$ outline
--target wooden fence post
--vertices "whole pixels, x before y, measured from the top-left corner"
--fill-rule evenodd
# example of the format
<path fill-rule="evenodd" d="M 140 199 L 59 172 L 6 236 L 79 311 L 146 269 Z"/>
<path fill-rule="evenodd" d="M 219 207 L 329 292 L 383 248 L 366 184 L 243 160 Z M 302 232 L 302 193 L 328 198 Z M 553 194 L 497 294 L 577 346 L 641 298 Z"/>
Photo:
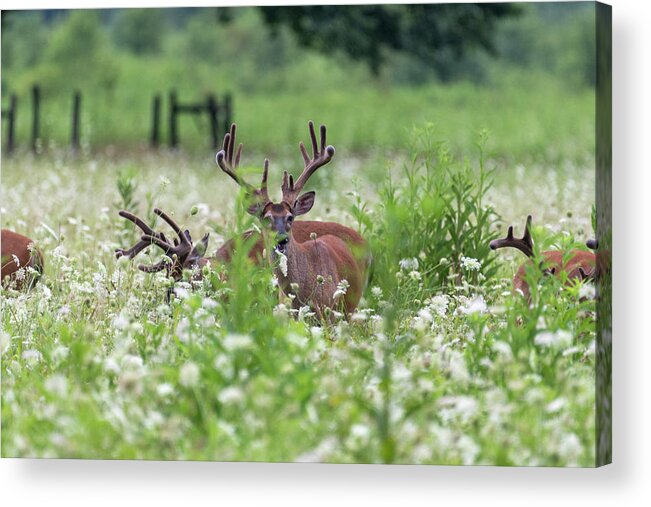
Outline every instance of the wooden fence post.
<path fill-rule="evenodd" d="M 16 112 L 17 102 L 17 98 L 15 94 L 11 94 L 9 102 L 9 107 L 5 112 L 7 120 L 7 142 L 6 147 L 7 153 L 11 153 L 14 149 Z"/>
<path fill-rule="evenodd" d="M 209 94 L 207 98 L 207 109 L 209 117 L 210 126 L 211 144 L 212 149 L 218 147 L 219 132 L 218 131 L 218 104 L 216 99 L 213 94 Z"/>
<path fill-rule="evenodd" d="M 79 122 L 81 103 L 81 94 L 79 91 L 75 91 L 73 98 L 72 118 L 71 141 L 71 146 L 73 151 L 77 151 L 80 146 L 80 129 Z"/>
<path fill-rule="evenodd" d="M 177 121 L 177 111 L 178 107 L 176 91 L 172 90 L 169 96 L 170 102 L 169 125 L 169 139 L 170 147 L 176 148 L 178 144 Z"/>
<path fill-rule="evenodd" d="M 38 151 L 39 132 L 40 108 L 40 89 L 38 85 L 34 85 L 32 88 L 32 140 L 31 138 L 32 152 L 37 153 Z"/>
<path fill-rule="evenodd" d="M 224 97 L 223 106 L 223 125 L 224 133 L 229 132 L 232 121 L 232 98 L 231 94 L 226 93 Z"/>
<path fill-rule="evenodd" d="M 154 147 L 158 147 L 160 140 L 160 120 L 161 98 L 159 94 L 156 94 L 153 99 L 152 112 L 152 122 L 151 141 L 151 145 Z"/>

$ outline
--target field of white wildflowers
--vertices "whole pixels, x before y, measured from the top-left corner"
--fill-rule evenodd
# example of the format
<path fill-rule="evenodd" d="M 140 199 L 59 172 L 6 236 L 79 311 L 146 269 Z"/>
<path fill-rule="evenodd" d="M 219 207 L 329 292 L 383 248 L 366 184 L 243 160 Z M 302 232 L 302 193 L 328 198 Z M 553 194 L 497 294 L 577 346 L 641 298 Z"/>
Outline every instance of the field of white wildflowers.
<path fill-rule="evenodd" d="M 154 248 L 133 261 L 115 259 L 114 248 L 131 246 L 140 234 L 116 214 L 123 206 L 151 220 L 154 205 L 172 213 L 197 238 L 210 230 L 209 255 L 230 236 L 252 225 L 238 207 L 236 186 L 215 167 L 212 156 L 143 153 L 40 157 L 21 155 L 3 160 L 2 189 L 3 226 L 31 236 L 45 253 L 45 276 L 30 293 L 2 290 L 2 330 L 0 336 L 2 385 L 1 456 L 123 459 L 585 466 L 594 465 L 594 306 L 590 286 L 564 286 L 552 276 L 539 279 L 530 304 L 511 293 L 511 278 L 524 256 L 516 252 L 488 250 L 488 240 L 503 236 L 511 223 L 521 235 L 527 213 L 534 215 L 534 236 L 540 249 L 579 246 L 592 235 L 591 210 L 594 203 L 594 171 L 590 166 L 516 166 L 481 160 L 475 149 L 456 157 L 439 144 L 426 142 L 401 159 L 347 161 L 344 152 L 316 180 L 317 202 L 307 219 L 337 221 L 359 229 L 370 240 L 376 260 L 373 275 L 358 312 L 329 326 L 319 326 L 307 308 L 294 315 L 279 301 L 269 267 L 254 268 L 236 257 L 225 282 L 215 276 L 197 284 L 182 283 L 169 305 L 164 298 L 169 282 L 163 274 L 143 274 L 135 266 L 160 258 Z M 281 165 L 271 163 L 271 189 L 279 190 Z"/>

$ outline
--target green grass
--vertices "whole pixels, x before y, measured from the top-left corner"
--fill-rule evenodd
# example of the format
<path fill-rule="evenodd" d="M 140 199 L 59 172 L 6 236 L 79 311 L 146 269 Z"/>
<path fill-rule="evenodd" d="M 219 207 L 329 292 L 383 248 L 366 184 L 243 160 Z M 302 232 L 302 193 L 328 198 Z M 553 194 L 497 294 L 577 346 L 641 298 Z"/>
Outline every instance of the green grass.
<path fill-rule="evenodd" d="M 166 277 L 140 273 L 131 262 L 115 261 L 112 250 L 135 242 L 136 233 L 116 215 L 123 203 L 116 184 L 119 174 L 132 174 L 135 188 L 121 190 L 131 208 L 144 215 L 155 205 L 169 211 L 197 237 L 212 230 L 209 254 L 226 238 L 250 225 L 237 211 L 234 184 L 216 169 L 211 156 L 163 153 L 97 154 L 71 158 L 59 151 L 46 158 L 27 155 L 3 159 L 3 226 L 31 234 L 46 254 L 45 276 L 37 288 L 28 294 L 2 290 L 2 456 L 162 459 L 590 466 L 594 464 L 594 301 L 580 298 L 589 288 L 578 285 L 564 288 L 555 278 L 532 272 L 532 307 L 510 292 L 511 276 L 522 258 L 507 252 L 492 252 L 480 247 L 514 223 L 519 234 L 527 213 L 534 213 L 534 235 L 539 244 L 560 247 L 580 246 L 591 232 L 590 211 L 594 201 L 594 163 L 514 166 L 489 156 L 483 159 L 470 141 L 460 152 L 445 149 L 427 126 L 421 139 L 392 157 L 373 155 L 350 161 L 343 150 L 315 181 L 318 202 L 307 218 L 333 220 L 359 228 L 370 241 L 382 272 L 376 272 L 356 315 L 323 328 L 303 313 L 296 321 L 279 302 L 268 267 L 255 268 L 237 257 L 225 283 L 213 276 L 165 304 Z M 447 234 L 438 221 L 457 228 L 462 239 L 427 251 L 428 243 Z M 272 161 L 271 186 L 277 189 L 282 159 Z M 440 204 L 469 184 L 459 203 Z M 259 137 L 280 142 L 284 134 L 272 129 Z M 452 209 L 465 219 L 458 223 L 444 218 Z M 333 116 L 332 142 L 343 137 Z M 462 254 L 476 258 L 482 266 L 461 262 Z M 484 212 L 488 216 L 486 226 L 471 225 Z M 480 173 L 494 186 L 479 189 Z M 159 253 L 153 252 L 138 260 L 155 262 Z M 493 137 L 483 153 L 494 153 Z M 411 221 L 400 229 L 401 216 Z M 388 192 L 389 174 L 395 194 Z"/>
<path fill-rule="evenodd" d="M 330 127 L 332 143 L 348 153 L 374 151 L 390 156 L 407 145 L 412 128 L 429 121 L 437 125 L 455 152 L 461 153 L 474 143 L 479 132 L 488 127 L 491 131 L 490 156 L 506 159 L 515 164 L 532 162 L 556 164 L 566 161 L 584 164 L 594 157 L 594 89 L 569 89 L 563 81 L 542 73 L 505 70 L 481 86 L 463 82 L 447 85 L 433 83 L 418 87 L 389 85 L 369 78 L 350 65 L 324 72 L 332 63 L 323 56 L 307 55 L 298 66 L 286 68 L 277 83 L 268 75 L 254 88 L 241 85 L 243 69 L 212 65 L 187 58 L 138 58 L 122 53 L 118 59 L 120 72 L 111 91 L 96 87 L 84 91 L 81 118 L 82 145 L 86 151 L 97 151 L 111 145 L 116 152 L 132 149 L 149 142 L 151 130 L 151 105 L 154 94 L 159 93 L 163 96 L 162 133 L 163 145 L 168 143 L 168 92 L 175 87 L 182 103 L 204 100 L 206 93 L 233 92 L 234 119 L 240 127 L 241 139 L 248 150 L 254 149 L 265 154 L 294 155 L 298 141 L 306 136 L 306 118 Z M 70 139 L 72 84 L 59 89 L 43 91 L 41 145 L 43 149 L 68 146 Z M 35 82 L 41 82 L 39 76 L 28 72 L 7 72 L 12 91 L 18 94 L 17 140 L 24 147 L 29 146 L 31 122 L 30 87 Z M 210 150 L 207 118 L 180 118 L 180 138 L 182 149 L 204 154 Z M 320 78 L 314 82 L 304 77 L 311 71 Z M 7 89 L 3 89 L 3 101 L 7 100 Z"/>

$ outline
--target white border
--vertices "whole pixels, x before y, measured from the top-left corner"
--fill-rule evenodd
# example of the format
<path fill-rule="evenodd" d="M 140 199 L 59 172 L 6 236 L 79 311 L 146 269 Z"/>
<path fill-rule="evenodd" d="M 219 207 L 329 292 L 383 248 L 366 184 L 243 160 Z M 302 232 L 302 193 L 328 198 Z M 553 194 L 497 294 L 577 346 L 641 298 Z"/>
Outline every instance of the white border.
<path fill-rule="evenodd" d="M 501 506 L 649 505 L 651 497 L 651 416 L 651 337 L 649 321 L 649 240 L 651 148 L 649 52 L 651 47 L 648 3 L 641 0 L 613 0 L 613 87 L 614 151 L 613 204 L 614 236 L 614 464 L 598 470 L 497 468 L 493 467 L 451 467 L 190 463 L 48 460 L 0 460 L 0 497 L 3 505 L 166 505 L 187 506 L 202 503 L 236 505 L 252 502 L 263 505 L 326 504 L 450 505 Z M 117 2 L 113 4 L 101 0 L 73 1 L 4 0 L 2 8 L 93 7 L 201 5 L 233 5 L 237 2 L 192 0 Z M 238 4 L 300 3 L 257 0 Z M 369 3 L 331 1 L 327 3 Z"/>

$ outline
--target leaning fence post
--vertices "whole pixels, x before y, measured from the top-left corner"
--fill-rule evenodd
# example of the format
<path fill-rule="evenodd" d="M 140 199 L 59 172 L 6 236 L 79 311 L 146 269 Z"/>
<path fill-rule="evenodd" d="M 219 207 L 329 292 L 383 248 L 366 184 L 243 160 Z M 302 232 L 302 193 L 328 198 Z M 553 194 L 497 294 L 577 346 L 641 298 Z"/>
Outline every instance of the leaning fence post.
<path fill-rule="evenodd" d="M 40 103 L 40 89 L 38 85 L 34 85 L 32 88 L 32 144 L 32 151 L 37 154 L 38 148 L 39 135 Z"/>
<path fill-rule="evenodd" d="M 81 102 L 81 94 L 79 91 L 75 91 L 73 98 L 72 118 L 71 141 L 71 146 L 74 151 L 78 151 L 80 144 L 80 134 L 79 121 Z"/>
<path fill-rule="evenodd" d="M 151 145 L 154 147 L 158 147 L 160 140 L 160 118 L 161 98 L 159 94 L 154 96 L 152 108 L 152 122 L 151 141 Z"/>
<path fill-rule="evenodd" d="M 176 148 L 178 144 L 177 123 L 177 110 L 178 108 L 176 91 L 172 90 L 169 96 L 170 102 L 169 125 L 170 147 Z"/>

